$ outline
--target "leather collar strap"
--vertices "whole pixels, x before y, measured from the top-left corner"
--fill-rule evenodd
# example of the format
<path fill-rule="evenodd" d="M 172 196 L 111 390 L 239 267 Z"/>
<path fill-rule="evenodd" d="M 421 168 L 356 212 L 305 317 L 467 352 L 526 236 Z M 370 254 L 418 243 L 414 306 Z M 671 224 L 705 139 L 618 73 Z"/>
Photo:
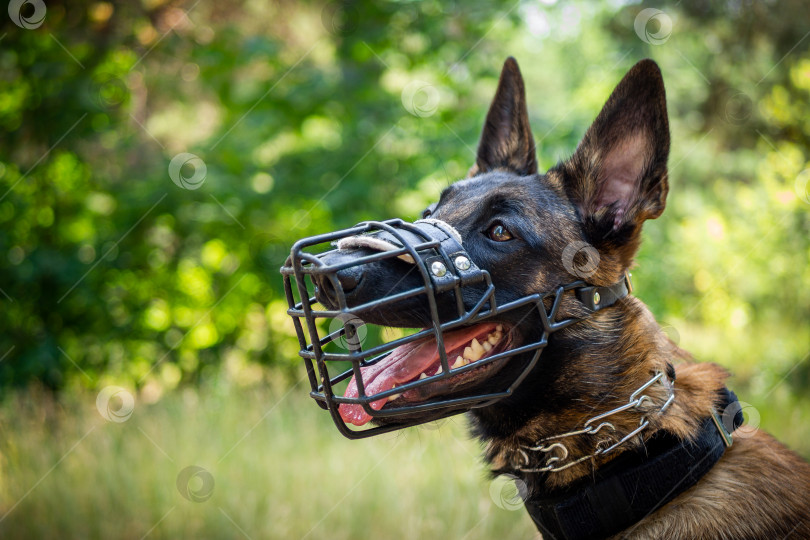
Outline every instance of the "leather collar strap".
<path fill-rule="evenodd" d="M 611 305 L 630 294 L 633 289 L 629 272 L 625 272 L 624 279 L 610 286 L 605 287 L 601 286 L 587 286 L 576 289 L 577 298 L 591 311 L 598 311 Z"/>
<path fill-rule="evenodd" d="M 646 443 L 646 452 L 628 452 L 618 457 L 603 469 L 596 472 L 595 480 L 589 480 L 587 484 L 553 497 L 531 497 L 524 504 L 545 540 L 579 540 L 608 537 L 631 527 L 697 483 L 721 458 L 731 439 L 729 433 L 743 423 L 742 413 L 735 394 L 723 388 L 720 410 L 735 410 L 734 418 L 726 418 L 725 426 L 714 411 L 704 421 L 695 441 L 679 440 L 666 433 L 656 434 Z"/>

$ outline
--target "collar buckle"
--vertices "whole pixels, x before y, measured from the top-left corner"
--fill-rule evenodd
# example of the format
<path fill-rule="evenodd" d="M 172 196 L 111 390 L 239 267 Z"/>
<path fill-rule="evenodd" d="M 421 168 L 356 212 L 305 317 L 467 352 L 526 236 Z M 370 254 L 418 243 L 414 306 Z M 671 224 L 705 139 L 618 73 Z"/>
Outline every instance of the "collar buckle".
<path fill-rule="evenodd" d="M 629 295 L 633 293 L 634 289 L 633 284 L 631 279 L 632 275 L 628 270 L 625 270 L 624 275 L 624 282 L 627 289 L 627 294 Z"/>
<path fill-rule="evenodd" d="M 731 434 L 726 427 L 722 420 L 719 416 L 714 408 L 712 408 L 711 413 L 711 417 L 716 428 L 721 437 L 726 448 L 731 447 L 733 443 L 733 438 Z"/>

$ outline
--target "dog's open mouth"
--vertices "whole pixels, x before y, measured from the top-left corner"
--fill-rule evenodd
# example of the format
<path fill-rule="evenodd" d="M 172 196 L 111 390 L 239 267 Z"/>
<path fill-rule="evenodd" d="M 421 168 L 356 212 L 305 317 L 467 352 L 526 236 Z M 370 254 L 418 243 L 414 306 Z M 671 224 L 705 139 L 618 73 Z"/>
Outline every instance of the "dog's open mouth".
<path fill-rule="evenodd" d="M 376 364 L 362 368 L 365 395 L 372 396 L 404 384 L 436 375 L 443 371 L 435 338 L 431 336 L 398 347 Z M 476 325 L 444 334 L 444 342 L 451 374 L 455 371 L 504 351 L 511 347 L 512 335 L 501 323 L 481 323 Z M 502 358 L 459 373 L 446 378 L 371 402 L 371 409 L 379 410 L 391 403 L 393 407 L 399 403 L 416 403 L 426 401 L 435 396 L 442 395 L 472 387 L 502 368 L 509 358 Z M 340 404 L 339 409 L 340 415 L 345 422 L 361 427 L 373 418 L 358 404 Z M 357 382 L 353 376 L 343 397 L 359 397 Z"/>

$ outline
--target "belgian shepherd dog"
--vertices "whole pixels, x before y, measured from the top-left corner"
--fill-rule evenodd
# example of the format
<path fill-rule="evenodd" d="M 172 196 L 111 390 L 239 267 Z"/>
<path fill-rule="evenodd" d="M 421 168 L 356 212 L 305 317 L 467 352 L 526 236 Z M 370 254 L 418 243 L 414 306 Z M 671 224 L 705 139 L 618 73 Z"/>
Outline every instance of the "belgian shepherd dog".
<path fill-rule="evenodd" d="M 667 164 L 670 140 L 664 82 L 658 66 L 651 60 L 639 61 L 619 83 L 571 156 L 544 173 L 539 172 L 528 115 L 524 83 L 515 59 L 506 59 L 497 90 L 486 118 L 475 161 L 467 177 L 449 186 L 422 216 L 449 225 L 460 237 L 470 259 L 490 274 L 500 302 L 548 291 L 582 277 L 577 269 L 587 268 L 587 284 L 617 292 L 611 304 L 596 310 L 572 294 L 562 295 L 559 314 L 582 319 L 552 334 L 539 361 L 512 394 L 492 404 L 469 411 L 474 435 L 486 444 L 486 458 L 494 474 L 511 474 L 518 480 L 525 505 L 545 538 L 678 538 L 810 538 L 810 465 L 763 431 L 751 430 L 735 438 L 733 431 L 740 425 L 738 401 L 725 387 L 727 372 L 713 363 L 699 363 L 665 336 L 647 306 L 621 286 L 639 248 L 642 224 L 664 212 L 669 186 Z M 494 351 L 533 340 L 542 327 L 535 318 L 524 315 L 493 320 L 460 331 L 444 340 L 459 349 L 453 369 L 474 362 Z M 504 386 L 525 363 L 513 358 L 378 401 L 374 410 Z M 345 291 L 359 303 L 390 291 L 390 284 L 408 280 L 405 262 L 370 265 L 361 274 L 338 274 Z M 439 355 L 419 354 L 420 369 L 408 371 L 418 345 L 409 345 L 408 354 L 393 355 L 377 366 L 364 367 L 372 386 L 390 390 L 395 376 L 415 379 L 435 375 Z M 426 327 L 424 310 L 412 309 L 380 314 L 378 318 L 396 327 Z M 361 406 L 344 404 L 339 407 L 342 420 L 360 426 L 373 420 Z M 351 260 L 368 252 L 350 246 L 330 256 Z M 330 303 L 328 283 L 320 282 L 320 302 Z M 356 394 L 356 381 L 351 381 L 347 395 Z M 428 420 L 433 412 L 413 413 Z"/>

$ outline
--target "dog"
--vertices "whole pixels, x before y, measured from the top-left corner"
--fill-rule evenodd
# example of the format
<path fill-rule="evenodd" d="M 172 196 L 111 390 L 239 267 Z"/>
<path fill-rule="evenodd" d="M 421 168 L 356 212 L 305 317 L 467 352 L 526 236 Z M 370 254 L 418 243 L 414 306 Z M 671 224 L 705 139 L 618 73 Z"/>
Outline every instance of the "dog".
<path fill-rule="evenodd" d="M 368 408 L 345 402 L 337 411 L 345 423 L 396 427 L 404 418 L 372 418 L 372 412 L 501 389 L 518 377 L 522 382 L 500 399 L 471 409 L 460 402 L 452 412 L 469 411 L 473 435 L 485 443 L 485 457 L 493 473 L 513 475 L 530 514 L 544 538 L 732 539 L 810 538 L 810 465 L 769 435 L 756 429 L 733 438 L 741 416 L 735 395 L 724 387 L 728 372 L 713 363 L 698 363 L 664 334 L 643 302 L 631 294 L 627 275 L 639 246 L 643 223 L 663 214 L 669 187 L 667 166 L 670 138 L 664 82 L 657 64 L 649 59 L 638 62 L 618 84 L 571 157 L 541 174 L 529 122 L 524 83 L 516 61 L 507 58 L 483 128 L 475 162 L 467 177 L 449 186 L 422 214 L 424 222 L 461 241 L 465 268 L 472 264 L 489 273 L 499 305 L 556 289 L 553 311 L 562 319 L 577 320 L 541 340 L 545 323 L 529 310 L 516 310 L 446 335 L 445 348 L 458 350 L 442 365 L 438 352 L 426 353 L 425 340 L 405 346 L 375 366 L 364 366 L 349 383 L 346 396 L 357 397 L 357 374 L 366 377 L 366 389 L 387 393 Z M 341 287 L 354 305 L 366 305 L 377 297 L 421 283 L 411 261 L 404 256 L 338 272 Z M 528 364 L 532 350 L 399 394 L 391 394 L 396 385 L 461 368 L 496 353 L 540 340 L 544 346 L 539 361 Z M 412 328 L 430 326 L 430 313 L 423 296 L 395 310 L 381 306 L 365 313 L 373 323 Z M 341 263 L 393 247 L 392 241 L 364 239 L 342 244 L 323 260 Z M 326 278 L 316 278 L 319 302 L 336 307 L 334 288 Z M 417 423 L 449 414 L 426 408 L 407 413 L 405 420 Z M 587 283 L 588 298 L 558 286 L 579 279 Z M 436 309 L 445 320 L 449 309 L 440 303 Z"/>

